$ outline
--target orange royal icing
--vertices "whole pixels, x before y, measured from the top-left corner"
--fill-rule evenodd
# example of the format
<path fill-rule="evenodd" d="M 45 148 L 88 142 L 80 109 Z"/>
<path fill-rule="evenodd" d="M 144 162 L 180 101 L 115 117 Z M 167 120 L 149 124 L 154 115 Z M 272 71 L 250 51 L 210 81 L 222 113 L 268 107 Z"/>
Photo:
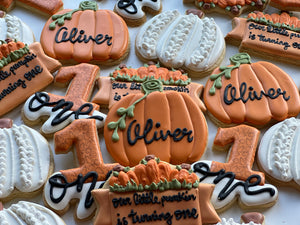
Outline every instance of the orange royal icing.
<path fill-rule="evenodd" d="M 296 10 L 300 10 L 300 4 L 299 0 L 271 0 L 270 5 L 272 5 L 274 7 L 281 8 L 279 9 L 286 10 L 292 10 L 292 11 Z"/>

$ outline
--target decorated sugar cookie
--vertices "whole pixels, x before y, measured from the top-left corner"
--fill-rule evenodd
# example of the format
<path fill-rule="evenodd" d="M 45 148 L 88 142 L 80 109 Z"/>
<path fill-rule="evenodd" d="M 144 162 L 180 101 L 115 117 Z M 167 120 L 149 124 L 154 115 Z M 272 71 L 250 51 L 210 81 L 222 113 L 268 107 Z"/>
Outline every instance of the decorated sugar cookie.
<path fill-rule="evenodd" d="M 50 210 L 45 207 L 31 202 L 21 201 L 17 203 L 10 206 L 9 208 L 0 210 L 0 220 L 1 224 L 6 225 L 6 224 L 13 225 L 31 225 L 35 224 L 52 225 L 65 225 L 64 221 L 58 216 Z"/>
<path fill-rule="evenodd" d="M 126 96 L 130 94 L 136 94 L 141 93 L 141 86 L 142 82 L 148 79 L 160 79 L 162 82 L 164 91 L 173 91 L 186 93 L 191 96 L 195 103 L 199 106 L 202 111 L 205 111 L 205 107 L 200 98 L 204 87 L 200 84 L 192 83 L 190 78 L 179 70 L 172 70 L 149 63 L 149 65 L 145 65 L 137 69 L 131 68 L 123 64 L 118 67 L 114 72 L 110 74 L 110 77 L 100 77 L 98 80 L 98 86 L 99 90 L 91 102 L 110 107 L 115 103 L 120 101 Z"/>
<path fill-rule="evenodd" d="M 1 11 L 0 12 L 0 29 L 1 31 L 0 36 L 0 40 L 4 40 L 11 39 L 20 41 L 26 44 L 32 44 L 35 40 L 34 34 L 33 33 L 29 26 L 22 22 L 18 17 L 7 14 L 5 12 Z"/>
<path fill-rule="evenodd" d="M 214 71 L 208 80 L 205 87 L 203 96 L 205 104 L 214 122 L 221 126 L 227 126 L 231 124 L 249 123 L 255 125 L 264 125 L 268 123 L 272 120 L 280 121 L 298 114 L 300 110 L 300 102 L 298 89 L 291 77 L 275 65 L 271 63 L 263 61 L 252 63 L 250 57 L 247 53 L 240 53 L 230 57 L 231 65 L 218 68 Z"/>
<path fill-rule="evenodd" d="M 79 202 L 76 210 L 75 217 L 79 220 L 84 220 L 93 216 L 95 208 L 94 202 L 91 196 L 91 190 L 100 188 L 103 184 L 112 169 L 116 164 L 104 164 L 99 143 L 96 123 L 96 119 L 80 119 L 74 121 L 67 127 L 62 130 L 55 133 L 54 138 L 56 154 L 65 154 L 71 151 L 73 144 L 74 146 L 74 155 L 77 157 L 78 167 L 54 173 L 49 179 L 45 186 L 44 195 L 45 204 L 58 213 L 63 214 L 67 211 L 69 207 L 74 201 Z"/>
<path fill-rule="evenodd" d="M 256 128 L 244 125 L 240 125 L 232 128 L 219 128 L 214 141 L 214 148 L 221 150 L 228 146 L 233 142 L 228 158 L 228 162 L 224 163 L 213 161 L 199 161 L 193 164 L 192 167 L 193 171 L 198 175 L 200 183 L 205 183 L 214 184 L 215 188 L 211 200 L 213 205 L 217 211 L 224 211 L 234 203 L 238 198 L 238 202 L 241 207 L 247 209 L 271 207 L 277 201 L 278 195 L 278 189 L 272 185 L 265 183 L 265 177 L 262 172 L 251 170 L 254 159 L 260 132 Z"/>
<path fill-rule="evenodd" d="M 133 166 L 138 164 L 141 159 L 150 154 L 155 154 L 162 160 L 173 163 L 194 162 L 198 160 L 204 152 L 206 147 L 208 134 L 206 121 L 204 116 L 199 107 L 188 94 L 182 92 L 170 91 L 164 91 L 161 79 L 146 79 L 141 85 L 143 93 L 131 94 L 114 104 L 109 111 L 105 122 L 104 131 L 104 136 L 106 145 L 108 151 L 115 160 L 122 165 L 127 166 Z"/>
<path fill-rule="evenodd" d="M 146 13 L 148 12 L 152 14 L 159 14 L 162 9 L 162 7 L 161 0 L 118 0 L 114 8 L 114 11 L 122 17 L 126 22 L 129 26 L 138 26 L 142 24 L 146 21 Z"/>
<path fill-rule="evenodd" d="M 220 220 L 210 202 L 211 194 L 213 190 L 213 186 L 208 184 L 199 184 L 197 175 L 190 171 L 190 165 L 184 164 L 176 167 L 161 161 L 153 156 L 146 156 L 141 163 L 133 168 L 118 166 L 114 168 L 111 176 L 101 189 L 93 190 L 92 193 L 98 206 L 96 216 L 94 220 L 94 225 L 126 224 L 130 225 L 146 221 L 150 224 L 181 224 L 179 225 L 195 224 L 199 225 L 216 223 Z M 106 215 L 105 219 L 102 215 Z"/>
<path fill-rule="evenodd" d="M 143 25 L 137 35 L 135 45 L 137 55 L 144 61 L 157 60 L 163 65 L 170 68 L 181 68 L 188 72 L 189 76 L 197 76 L 199 77 L 207 75 L 216 67 L 221 63 L 225 53 L 225 45 L 223 35 L 220 29 L 212 18 L 206 18 L 201 19 L 193 13 L 186 15 L 182 15 L 176 10 L 164 12 L 156 16 Z"/>
<path fill-rule="evenodd" d="M 34 93 L 43 89 L 51 83 L 52 83 L 53 79 L 52 73 L 59 69 L 61 65 L 58 61 L 45 55 L 41 47 L 40 43 L 36 42 L 28 46 L 21 42 L 20 41 L 16 42 L 10 39 L 6 39 L 7 42 L 1 44 L 0 49 L 0 112 L 0 116 L 10 111 L 26 100 L 30 96 Z"/>
<path fill-rule="evenodd" d="M 199 8 L 207 13 L 214 12 L 219 12 L 223 14 L 227 14 L 231 16 L 237 16 L 241 15 L 244 11 L 251 11 L 258 10 L 262 11 L 268 4 L 270 0 L 183 0 L 184 3 L 193 3 Z"/>
<path fill-rule="evenodd" d="M 126 57 L 129 51 L 129 35 L 127 26 L 122 18 L 112 11 L 108 10 L 97 10 L 97 3 L 93 1 L 84 1 L 80 3 L 78 10 L 65 9 L 54 15 L 48 20 L 43 29 L 40 40 L 46 54 L 52 57 L 60 60 L 64 63 L 75 63 L 86 62 L 106 65 L 117 64 Z"/>
<path fill-rule="evenodd" d="M 73 121 L 77 119 L 89 118 L 97 120 L 97 127 L 99 128 L 103 126 L 106 115 L 98 111 L 99 107 L 97 104 L 88 102 L 93 89 L 96 78 L 99 76 L 99 67 L 94 65 L 82 63 L 75 66 L 63 67 L 61 68 L 55 77 L 55 83 L 67 84 L 70 82 L 68 89 L 65 96 L 61 96 L 44 92 L 37 92 L 28 98 L 23 107 L 22 116 L 23 120 L 28 124 L 32 126 L 37 124 L 42 123 L 41 132 L 45 135 L 51 135 L 57 131 L 62 129 L 67 126 Z"/>
<path fill-rule="evenodd" d="M 244 213 L 241 217 L 241 223 L 235 222 L 234 219 L 231 218 L 229 219 L 222 218 L 221 222 L 220 222 L 215 225 L 264 225 L 265 223 L 265 219 L 264 215 L 258 212 L 247 212 L 249 213 Z"/>
<path fill-rule="evenodd" d="M 275 13 L 270 15 L 259 12 L 249 13 L 247 18 L 233 18 L 233 30 L 227 34 L 225 38 L 227 43 L 233 44 L 239 46 L 239 51 L 264 57 L 269 59 L 282 61 L 288 63 L 299 65 L 300 53 L 300 21 L 296 16 L 291 16 L 285 12 L 278 14 Z"/>
<path fill-rule="evenodd" d="M 51 174 L 53 170 L 53 165 L 51 153 L 51 150 L 46 139 L 36 131 L 24 125 L 19 126 L 13 125 L 11 119 L 0 119 L 0 155 L 1 169 L 0 174 L 1 178 L 0 183 L 0 201 L 8 201 L 16 197 L 30 197 L 39 191 L 40 191 L 47 179 L 49 173 Z"/>
<path fill-rule="evenodd" d="M 297 0 L 271 0 L 270 3 L 270 5 L 277 8 L 281 10 L 294 11 L 300 11 L 300 2 Z"/>
<path fill-rule="evenodd" d="M 299 154 L 298 152 L 299 134 L 300 120 L 295 118 L 290 118 L 274 125 L 266 131 L 261 141 L 258 152 L 258 160 L 260 168 L 265 172 L 273 183 L 290 186 L 300 190 L 300 179 L 298 165 Z"/>

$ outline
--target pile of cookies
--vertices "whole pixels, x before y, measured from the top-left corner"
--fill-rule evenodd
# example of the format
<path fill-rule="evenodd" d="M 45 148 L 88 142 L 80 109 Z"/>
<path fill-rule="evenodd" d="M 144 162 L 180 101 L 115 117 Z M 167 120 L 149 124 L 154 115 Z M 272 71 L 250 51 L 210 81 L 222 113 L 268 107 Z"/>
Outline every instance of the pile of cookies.
<path fill-rule="evenodd" d="M 300 123 L 296 117 L 300 113 L 299 79 L 297 73 L 300 60 L 300 18 L 298 13 L 286 10 L 300 10 L 300 4 L 294 0 L 175 0 L 167 2 L 161 0 L 69 1 L 5 0 L 0 3 L 0 164 L 0 224 L 98 225 L 159 224 L 187 224 L 248 225 L 292 223 L 297 220 L 295 200 L 299 198 L 300 170 L 298 166 L 298 131 Z"/>

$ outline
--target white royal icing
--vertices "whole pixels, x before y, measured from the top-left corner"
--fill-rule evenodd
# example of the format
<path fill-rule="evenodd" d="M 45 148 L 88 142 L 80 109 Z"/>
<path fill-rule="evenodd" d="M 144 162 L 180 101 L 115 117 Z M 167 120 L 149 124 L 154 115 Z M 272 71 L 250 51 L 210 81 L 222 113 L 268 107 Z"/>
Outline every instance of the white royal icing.
<path fill-rule="evenodd" d="M 251 221 L 250 223 L 237 223 L 231 218 L 227 220 L 224 218 L 221 219 L 223 220 L 215 225 L 259 225 L 261 224 L 257 224 Z"/>
<path fill-rule="evenodd" d="M 197 16 L 192 14 L 186 15 L 182 15 L 176 10 L 172 11 L 167 11 L 156 16 L 145 24 L 140 30 L 136 38 L 136 48 L 139 54 L 144 58 L 151 60 L 159 59 L 160 62 L 169 67 L 175 67 L 173 68 L 183 67 L 196 72 L 201 72 L 207 70 L 212 66 L 216 64 L 224 51 L 225 45 L 223 34 L 212 18 L 207 18 L 201 19 Z"/>
<path fill-rule="evenodd" d="M 60 218 L 54 213 L 48 209 L 40 205 L 34 203 L 22 201 L 21 201 L 16 204 L 11 205 L 11 207 L 7 209 L 0 211 L 0 225 L 65 225 L 61 218 Z"/>
<path fill-rule="evenodd" d="M 94 212 L 96 208 L 96 204 L 94 203 L 89 207 L 85 207 L 85 202 L 87 197 L 87 193 L 90 193 L 91 189 L 90 191 L 91 183 L 85 183 L 82 185 L 82 189 L 78 192 L 77 185 L 71 186 L 70 187 L 66 189 L 66 193 L 64 194 L 62 200 L 57 203 L 51 200 L 51 185 L 49 181 L 45 183 L 44 192 L 44 198 L 46 202 L 52 209 L 56 210 L 61 211 L 67 208 L 70 203 L 74 200 L 79 200 L 79 202 L 77 206 L 76 215 L 77 218 L 82 220 L 87 218 L 91 216 Z M 56 199 L 57 198 L 61 196 L 63 192 L 63 188 L 61 187 L 53 187 L 53 195 Z M 99 189 L 105 182 L 106 181 L 97 181 L 94 189 Z M 51 177 L 55 176 L 56 175 L 61 175 L 61 173 L 59 172 L 55 172 Z"/>
<path fill-rule="evenodd" d="M 35 39 L 33 33 L 29 27 L 18 18 L 15 16 L 11 16 L 13 15 L 6 14 L 4 18 L 0 18 L 0 40 L 4 40 L 8 38 L 14 39 L 18 41 L 21 41 L 28 45 L 33 43 Z"/>
<path fill-rule="evenodd" d="M 276 179 L 285 182 L 289 182 L 293 180 L 300 185 L 300 167 L 299 169 L 300 151 L 297 150 L 300 149 L 300 120 L 295 118 L 289 118 L 271 127 L 264 135 L 261 141 L 258 152 L 258 159 L 264 171 Z"/>
<path fill-rule="evenodd" d="M 145 12 L 143 11 L 143 7 L 147 7 L 157 12 L 159 12 L 161 7 L 161 0 L 129 0 L 131 1 L 125 0 L 118 0 L 115 6 L 115 10 L 120 16 L 131 19 L 140 19 L 144 17 L 145 16 Z"/>
<path fill-rule="evenodd" d="M 23 113 L 26 119 L 30 120 L 31 121 L 37 121 L 41 118 L 46 116 L 50 116 L 49 117 L 43 124 L 41 128 L 41 131 L 45 134 L 51 134 L 56 132 L 66 127 L 67 126 L 76 119 L 74 114 L 73 111 L 68 111 L 62 114 L 60 117 L 64 117 L 67 115 L 72 114 L 71 116 L 67 117 L 67 119 L 58 124 L 54 125 L 52 125 L 53 120 L 63 111 L 63 109 L 59 109 L 55 111 L 53 111 L 53 107 L 51 106 L 44 106 L 39 109 L 40 110 L 35 111 L 31 111 L 30 108 L 30 104 L 31 100 L 35 97 L 35 93 L 32 96 L 28 98 L 24 105 L 23 109 Z M 94 110 L 92 114 L 93 115 L 80 115 L 79 114 L 78 119 L 83 119 L 98 116 L 104 119 L 101 121 L 97 119 L 96 120 L 96 124 L 97 128 L 100 128 L 104 126 L 105 118 L 106 120 L 106 115 L 96 110 Z M 35 108 L 41 105 L 41 103 L 36 100 L 34 100 L 32 104 Z M 46 94 L 48 93 L 43 92 Z"/>
<path fill-rule="evenodd" d="M 13 125 L 13 128 L 8 128 L 0 129 L 0 199 L 4 198 L 9 196 L 15 188 L 22 192 L 32 192 L 39 189 L 45 183 L 48 176 L 50 164 L 50 152 L 48 143 L 44 137 L 34 130 L 24 125 L 19 126 Z"/>
<path fill-rule="evenodd" d="M 268 205 L 276 201 L 278 197 L 278 191 L 276 187 L 270 184 L 258 185 L 247 187 L 252 192 L 258 191 L 264 189 L 269 189 L 275 192 L 273 196 L 268 192 L 259 193 L 251 195 L 246 193 L 244 186 L 240 185 L 234 188 L 232 192 L 223 200 L 219 200 L 219 195 L 223 190 L 225 186 L 229 184 L 227 190 L 233 187 L 239 183 L 246 183 L 240 180 L 234 179 L 232 183 L 230 184 L 230 177 L 225 177 L 216 183 L 214 182 L 217 176 L 217 175 L 213 176 L 208 176 L 200 182 L 205 183 L 214 184 L 215 186 L 211 199 L 211 201 L 215 209 L 218 210 L 223 208 L 227 206 L 238 198 L 240 202 L 248 207 L 254 208 L 258 206 Z M 202 160 L 204 161 L 199 161 L 192 164 L 192 168 L 199 178 L 199 179 L 204 178 L 204 175 L 200 173 L 195 170 L 195 165 L 199 163 L 206 164 L 209 169 L 211 167 L 212 161 L 208 161 Z"/>

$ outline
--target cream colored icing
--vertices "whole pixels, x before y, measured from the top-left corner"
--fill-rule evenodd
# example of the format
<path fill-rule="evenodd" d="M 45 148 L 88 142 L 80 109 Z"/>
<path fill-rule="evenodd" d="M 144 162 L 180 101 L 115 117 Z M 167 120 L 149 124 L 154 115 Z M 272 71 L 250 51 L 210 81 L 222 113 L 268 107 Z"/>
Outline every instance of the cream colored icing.
<path fill-rule="evenodd" d="M 223 220 L 215 225 L 260 225 L 258 224 L 257 224 L 251 221 L 250 223 L 237 223 L 231 218 L 227 220 L 224 218 L 221 219 Z"/>
<path fill-rule="evenodd" d="M 119 2 L 121 2 L 122 1 L 118 0 L 115 6 L 115 10 L 120 16 L 131 19 L 135 19 L 135 20 L 143 18 L 145 16 L 145 12 L 143 11 L 143 7 L 146 7 L 151 9 L 157 12 L 159 12 L 159 11 L 161 7 L 161 0 L 154 1 L 152 0 L 136 0 L 132 3 L 136 6 L 136 13 L 129 13 L 124 9 L 123 9 L 118 6 Z M 126 8 L 126 9 L 131 12 L 134 11 L 133 6 L 130 6 Z M 125 2 L 124 4 L 126 4 Z"/>
<path fill-rule="evenodd" d="M 247 208 L 254 208 L 275 203 L 278 197 L 278 191 L 276 187 L 272 185 L 268 184 L 251 186 L 249 189 L 251 191 L 258 191 L 265 188 L 269 188 L 274 191 L 274 195 L 272 196 L 267 192 L 259 193 L 252 195 L 246 193 L 243 186 L 237 186 L 224 200 L 219 200 L 218 196 L 222 192 L 224 188 L 227 184 L 231 178 L 226 177 L 222 179 L 218 183 L 214 183 L 214 181 L 217 176 L 209 176 L 204 179 L 201 183 L 215 184 L 215 188 L 212 195 L 211 201 L 213 205 L 216 210 L 220 210 L 234 202 L 238 197 L 238 201 L 243 205 L 247 206 Z M 200 179 L 204 177 L 203 175 L 199 173 L 194 170 L 197 163 L 203 163 L 207 164 L 208 168 L 211 168 L 212 161 L 203 160 L 192 164 L 192 168 L 199 178 Z M 229 185 L 228 190 L 234 186 L 242 180 L 234 179 L 232 183 Z"/>
<path fill-rule="evenodd" d="M 300 120 L 295 118 L 291 118 L 283 121 L 271 127 L 264 135 L 261 141 L 258 152 L 258 156 L 260 164 L 264 171 L 276 179 L 285 182 L 289 182 L 293 180 L 300 185 L 300 169 L 298 165 L 300 159 L 300 155 L 297 150 L 300 144 Z"/>
<path fill-rule="evenodd" d="M 0 31 L 1 29 L 0 36 L 0 40 L 4 40 L 8 38 L 15 39 L 19 41 L 21 41 L 28 45 L 33 43 L 35 39 L 33 33 L 29 27 L 18 18 L 15 16 L 11 16 L 13 15 L 6 14 L 5 18 L 0 18 Z"/>
<path fill-rule="evenodd" d="M 15 188 L 22 192 L 32 192 L 39 189 L 45 182 L 48 176 L 50 164 L 50 155 L 48 143 L 38 132 L 24 125 L 20 126 L 13 125 L 13 127 L 9 129 L 5 128 L 0 130 L 0 167 L 1 165 L 0 174 L 0 199 L 9 196 Z"/>
<path fill-rule="evenodd" d="M 199 19 L 196 15 L 191 14 L 187 15 L 182 15 L 176 10 L 162 13 L 150 20 L 141 28 L 136 38 L 136 48 L 138 52 L 142 57 L 150 60 L 159 59 L 161 63 L 169 67 L 175 67 L 173 68 L 183 67 L 196 72 L 201 72 L 206 70 L 217 63 L 218 59 L 222 56 L 225 46 L 223 35 L 218 26 L 217 26 L 212 18 Z"/>
<path fill-rule="evenodd" d="M 60 109 L 58 110 L 53 112 L 53 107 L 49 106 L 45 106 L 36 111 L 31 111 L 29 108 L 30 102 L 35 95 L 34 93 L 30 98 L 28 98 L 23 107 L 23 116 L 30 121 L 36 121 L 42 117 L 46 117 L 45 116 L 49 117 L 43 124 L 41 128 L 42 133 L 47 134 L 52 134 L 62 129 L 70 124 L 70 123 L 76 119 L 74 114 L 73 114 L 67 118 L 67 119 L 56 125 L 51 124 L 56 116 L 64 109 Z M 96 120 L 96 124 L 98 129 L 104 126 L 105 118 L 106 120 L 106 115 L 96 110 L 95 109 L 91 115 L 79 115 L 78 117 L 79 119 L 83 119 L 88 118 L 92 116 L 99 116 L 103 118 L 102 122 L 101 120 Z M 36 99 L 33 103 L 34 107 L 36 107 L 40 105 L 40 104 Z M 62 117 L 66 115 L 70 114 L 74 111 L 68 111 L 64 113 Z"/>
<path fill-rule="evenodd" d="M 60 218 L 54 213 L 48 209 L 40 205 L 34 203 L 22 201 L 21 201 L 16 204 L 11 205 L 11 207 L 7 209 L 0 211 L 0 225 L 38 225 L 36 224 L 43 225 L 65 225 L 61 218 Z"/>
<path fill-rule="evenodd" d="M 50 195 L 50 191 L 51 185 L 47 181 L 44 188 L 44 197 L 45 201 L 52 209 L 60 211 L 66 208 L 70 203 L 71 205 L 71 201 L 77 200 L 79 201 L 77 206 L 76 215 L 77 218 L 82 220 L 87 218 L 91 216 L 96 208 L 96 206 L 94 203 L 88 208 L 85 207 L 85 200 L 90 187 L 91 187 L 91 183 L 84 183 L 81 192 L 77 191 L 77 187 L 76 185 L 69 187 L 66 191 L 66 193 L 63 198 L 59 203 L 54 203 L 51 199 Z M 59 188 L 55 188 L 54 186 L 53 192 L 56 197 L 61 195 L 63 189 Z M 97 181 L 94 189 L 98 189 L 105 181 Z M 63 173 L 57 172 L 52 175 L 53 176 L 59 174 L 61 175 Z"/>

